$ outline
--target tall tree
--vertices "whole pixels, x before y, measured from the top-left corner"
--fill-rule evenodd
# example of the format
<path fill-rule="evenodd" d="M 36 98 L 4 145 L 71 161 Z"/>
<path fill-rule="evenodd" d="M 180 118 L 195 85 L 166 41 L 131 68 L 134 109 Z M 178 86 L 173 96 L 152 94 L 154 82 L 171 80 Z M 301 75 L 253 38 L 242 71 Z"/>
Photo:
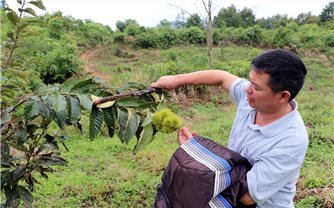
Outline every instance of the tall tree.
<path fill-rule="evenodd" d="M 325 7 L 322 11 L 320 15 L 320 23 L 323 23 L 328 21 L 332 19 L 334 15 L 334 2 L 330 2 L 329 4 L 325 6 Z"/>
<path fill-rule="evenodd" d="M 202 2 L 207 14 L 206 21 L 207 25 L 206 32 L 206 40 L 208 49 L 209 63 L 209 68 L 212 69 L 213 67 L 213 30 L 212 13 L 212 0 L 208 0 L 207 3 L 203 0 L 202 1 Z"/>
<path fill-rule="evenodd" d="M 214 19 L 214 23 L 216 27 L 221 27 L 224 25 L 226 25 L 228 27 L 240 27 L 241 25 L 242 19 L 237 10 L 235 6 L 233 4 L 227 8 L 223 8 L 219 11 L 217 15 Z"/>
<path fill-rule="evenodd" d="M 189 17 L 187 19 L 186 23 L 186 27 L 189 28 L 193 26 L 195 26 L 199 27 L 203 29 L 204 27 L 202 23 L 201 18 L 196 12 L 195 14 L 193 14 Z"/>

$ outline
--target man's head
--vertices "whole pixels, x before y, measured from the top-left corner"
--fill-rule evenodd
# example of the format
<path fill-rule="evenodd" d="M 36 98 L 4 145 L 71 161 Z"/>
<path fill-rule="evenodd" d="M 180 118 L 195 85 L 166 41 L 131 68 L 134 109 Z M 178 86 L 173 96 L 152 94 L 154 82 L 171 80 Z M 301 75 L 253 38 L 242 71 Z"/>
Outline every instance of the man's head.
<path fill-rule="evenodd" d="M 253 65 L 253 69 L 258 73 L 264 73 L 269 75 L 269 80 L 268 85 L 274 93 L 284 91 L 288 91 L 290 94 L 290 102 L 296 96 L 302 87 L 304 83 L 305 77 L 307 73 L 306 67 L 302 61 L 297 55 L 290 51 L 281 49 L 274 49 L 266 52 L 254 58 L 251 63 Z"/>

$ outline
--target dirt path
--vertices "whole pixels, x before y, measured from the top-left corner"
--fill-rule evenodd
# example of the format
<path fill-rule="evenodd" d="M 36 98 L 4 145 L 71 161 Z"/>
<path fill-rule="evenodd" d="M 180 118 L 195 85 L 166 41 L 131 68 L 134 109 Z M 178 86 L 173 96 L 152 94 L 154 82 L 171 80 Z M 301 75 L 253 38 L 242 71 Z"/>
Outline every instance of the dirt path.
<path fill-rule="evenodd" d="M 111 79 L 111 74 L 104 72 L 101 71 L 97 69 L 95 65 L 92 63 L 92 59 L 99 49 L 97 48 L 95 49 L 88 50 L 80 56 L 80 58 L 84 63 L 84 68 L 87 73 L 93 75 L 94 77 L 98 77 L 105 81 L 110 81 Z"/>

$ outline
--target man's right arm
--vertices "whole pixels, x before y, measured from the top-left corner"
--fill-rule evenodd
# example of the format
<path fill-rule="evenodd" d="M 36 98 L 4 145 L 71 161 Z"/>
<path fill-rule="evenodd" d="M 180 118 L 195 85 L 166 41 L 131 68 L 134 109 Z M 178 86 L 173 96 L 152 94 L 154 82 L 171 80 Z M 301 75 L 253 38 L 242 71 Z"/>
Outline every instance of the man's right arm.
<path fill-rule="evenodd" d="M 233 81 L 234 81 L 240 77 L 238 77 L 228 72 L 220 70 L 202 70 L 204 71 L 199 71 L 190 73 L 174 75 L 166 76 L 161 77 L 159 80 L 151 84 L 151 87 L 158 88 L 160 88 L 168 91 L 174 89 L 176 89 L 184 85 L 197 85 L 218 86 L 222 86 L 228 93 Z"/>

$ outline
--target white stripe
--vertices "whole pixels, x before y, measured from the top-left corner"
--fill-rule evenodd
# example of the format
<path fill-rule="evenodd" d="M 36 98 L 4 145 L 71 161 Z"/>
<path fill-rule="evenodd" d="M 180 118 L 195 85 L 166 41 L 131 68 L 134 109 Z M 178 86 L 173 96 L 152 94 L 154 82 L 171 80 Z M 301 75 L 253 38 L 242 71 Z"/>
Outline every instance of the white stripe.
<path fill-rule="evenodd" d="M 211 170 L 215 172 L 215 176 L 214 193 L 213 197 L 217 196 L 219 193 L 225 189 L 227 185 L 226 182 L 226 178 L 225 173 L 228 171 L 221 162 L 212 157 L 208 155 L 200 149 L 194 144 L 193 145 L 192 141 L 189 141 L 180 146 L 186 151 L 186 152 L 196 160 L 201 163 L 208 167 Z"/>

